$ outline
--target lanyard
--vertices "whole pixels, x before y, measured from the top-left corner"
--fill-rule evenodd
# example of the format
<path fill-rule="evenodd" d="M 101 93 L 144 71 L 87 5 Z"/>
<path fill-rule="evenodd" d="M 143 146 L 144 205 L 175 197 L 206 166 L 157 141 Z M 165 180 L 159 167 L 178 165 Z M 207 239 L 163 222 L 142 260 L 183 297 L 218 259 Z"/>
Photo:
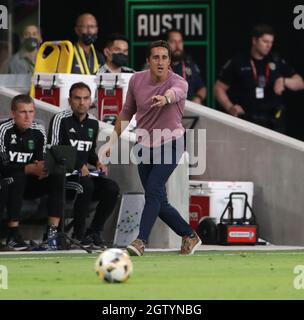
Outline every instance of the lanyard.
<path fill-rule="evenodd" d="M 75 47 L 74 45 L 74 48 L 76 59 L 79 65 L 81 73 L 84 74 L 90 75 L 91 74 L 83 48 L 77 43 Z M 95 74 L 98 70 L 99 69 L 99 65 L 97 57 L 94 46 L 92 45 L 90 45 L 91 50 L 92 50 L 94 61 L 93 73 Z"/>
<path fill-rule="evenodd" d="M 258 84 L 258 78 L 256 66 L 254 61 L 251 58 L 250 62 L 252 67 L 253 75 L 253 77 L 256 83 Z M 266 85 L 269 79 L 270 73 L 270 68 L 268 62 L 265 68 L 265 74 L 266 80 L 265 78 L 265 83 Z"/>

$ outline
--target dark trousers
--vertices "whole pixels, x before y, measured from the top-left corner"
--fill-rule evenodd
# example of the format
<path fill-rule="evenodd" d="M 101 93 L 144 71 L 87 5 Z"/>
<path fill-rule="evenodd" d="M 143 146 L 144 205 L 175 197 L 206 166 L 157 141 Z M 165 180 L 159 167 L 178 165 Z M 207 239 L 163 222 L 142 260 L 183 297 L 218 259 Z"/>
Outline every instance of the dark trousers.
<path fill-rule="evenodd" d="M 90 228 L 92 232 L 98 232 L 103 230 L 103 227 L 106 221 L 111 214 L 116 204 L 119 193 L 119 187 L 116 182 L 106 177 L 81 177 L 69 176 L 67 181 L 74 181 L 80 183 L 83 188 L 83 193 L 78 195 L 75 201 L 74 210 L 74 235 L 77 239 L 81 239 L 84 235 L 85 223 L 86 218 L 89 212 L 90 204 L 93 200 L 98 202 Z"/>
<path fill-rule="evenodd" d="M 45 195 L 48 195 L 47 203 L 48 209 L 48 215 L 54 217 L 61 217 L 63 210 L 63 176 L 57 175 L 52 175 L 40 180 L 36 177 L 31 175 L 26 175 L 23 173 L 17 173 L 12 176 L 14 179 L 14 183 L 0 190 L 0 214 L 6 207 L 9 221 L 19 221 L 21 216 L 21 212 L 23 199 L 30 199 L 28 200 L 39 198 Z"/>
<path fill-rule="evenodd" d="M 174 140 L 172 144 L 169 148 L 163 145 L 154 154 L 158 154 L 158 157 L 153 157 L 153 148 L 149 149 L 151 150 L 150 164 L 146 164 L 142 163 L 138 164 L 138 170 L 142 185 L 145 191 L 145 205 L 142 214 L 140 225 L 138 238 L 147 241 L 157 217 L 158 217 L 163 221 L 177 234 L 181 236 L 190 235 L 194 232 L 193 231 L 189 224 L 185 221 L 176 209 L 168 203 L 166 189 L 165 185 L 168 179 L 176 167 L 179 160 L 182 154 L 182 152 L 176 150 L 176 144 Z M 172 159 L 171 163 L 166 163 L 165 158 L 165 154 L 172 151 Z"/>
<path fill-rule="evenodd" d="M 274 107 L 270 109 L 265 106 L 265 110 L 255 110 L 250 112 L 246 112 L 245 115 L 239 117 L 243 119 L 272 130 L 276 131 L 280 133 L 285 134 L 286 130 L 286 115 L 285 108 L 283 105 L 279 105 L 281 106 Z"/>

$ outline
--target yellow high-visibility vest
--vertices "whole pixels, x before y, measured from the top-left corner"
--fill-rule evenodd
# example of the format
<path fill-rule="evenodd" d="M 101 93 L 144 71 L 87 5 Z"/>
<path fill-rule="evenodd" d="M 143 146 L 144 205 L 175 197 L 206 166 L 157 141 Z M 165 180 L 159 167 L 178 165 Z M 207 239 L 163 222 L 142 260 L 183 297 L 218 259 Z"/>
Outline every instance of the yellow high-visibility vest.
<path fill-rule="evenodd" d="M 83 48 L 77 43 L 74 47 L 75 56 L 79 66 L 81 73 L 81 74 L 85 74 L 89 75 L 91 74 L 86 58 Z M 92 51 L 94 59 L 94 64 L 93 71 L 94 75 L 98 70 L 100 66 L 98 61 L 95 49 L 93 43 L 92 45 L 91 43 L 90 48 Z"/>

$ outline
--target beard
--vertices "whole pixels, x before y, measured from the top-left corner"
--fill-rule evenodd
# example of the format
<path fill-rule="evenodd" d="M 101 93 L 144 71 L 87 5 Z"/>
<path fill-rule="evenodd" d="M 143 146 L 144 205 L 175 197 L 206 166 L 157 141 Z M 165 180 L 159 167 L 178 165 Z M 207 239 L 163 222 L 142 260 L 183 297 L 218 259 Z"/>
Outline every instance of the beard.
<path fill-rule="evenodd" d="M 171 53 L 171 59 L 173 63 L 178 63 L 184 60 L 184 51 L 175 51 Z"/>

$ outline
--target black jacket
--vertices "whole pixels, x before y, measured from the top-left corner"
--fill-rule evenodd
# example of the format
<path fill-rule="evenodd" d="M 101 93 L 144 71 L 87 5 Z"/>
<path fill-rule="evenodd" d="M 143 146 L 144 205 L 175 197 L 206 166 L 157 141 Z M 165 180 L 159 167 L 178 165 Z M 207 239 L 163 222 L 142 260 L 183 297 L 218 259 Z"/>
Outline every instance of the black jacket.
<path fill-rule="evenodd" d="M 230 87 L 228 93 L 230 99 L 233 103 L 241 105 L 247 114 L 254 114 L 257 112 L 270 112 L 283 104 L 282 98 L 284 97 L 276 95 L 273 88 L 276 80 L 280 77 L 291 77 L 296 74 L 295 70 L 285 62 L 286 61 L 275 54 L 270 54 L 261 60 L 256 60 L 252 58 L 250 52 L 245 52 L 236 55 L 223 66 L 218 77 L 218 79 Z M 256 98 L 256 88 L 262 86 L 264 89 L 264 98 Z M 257 75 L 255 80 L 254 74 L 253 67 L 255 67 Z M 264 80 L 262 85 L 260 84 L 258 79 L 262 79 Z"/>
<path fill-rule="evenodd" d="M 88 115 L 82 122 L 74 115 L 72 110 L 66 110 L 55 115 L 51 120 L 48 133 L 48 144 L 52 146 L 55 145 L 71 145 L 77 149 L 77 156 L 75 168 L 77 170 L 81 169 L 84 164 L 90 164 L 95 166 L 98 159 L 98 157 L 95 151 L 99 128 L 99 122 L 90 115 Z"/>
<path fill-rule="evenodd" d="M 36 160 L 43 160 L 45 156 L 46 146 L 46 136 L 44 128 L 40 124 L 33 122 L 32 126 L 24 131 L 20 131 L 13 120 L 10 119 L 0 124 L 0 166 L 3 176 L 9 176 L 17 172 L 22 172 L 27 164 L 32 163 Z"/>

